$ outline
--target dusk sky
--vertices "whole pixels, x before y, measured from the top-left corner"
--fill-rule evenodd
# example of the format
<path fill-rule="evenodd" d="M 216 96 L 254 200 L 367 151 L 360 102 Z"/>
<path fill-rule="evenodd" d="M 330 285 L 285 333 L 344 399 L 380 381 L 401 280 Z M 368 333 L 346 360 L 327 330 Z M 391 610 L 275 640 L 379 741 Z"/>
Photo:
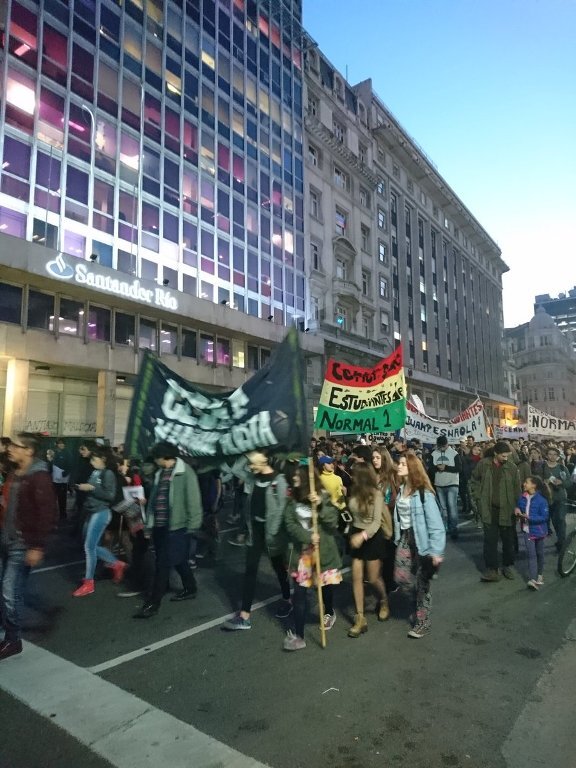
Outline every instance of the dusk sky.
<path fill-rule="evenodd" d="M 371 76 L 375 92 L 436 165 L 440 173 L 500 247 L 510 270 L 504 277 L 504 325 L 516 325 L 532 318 L 534 296 L 545 292 L 555 296 L 576 284 L 576 0 L 355 0 L 305 0 L 303 24 L 333 65 L 354 84 Z"/>

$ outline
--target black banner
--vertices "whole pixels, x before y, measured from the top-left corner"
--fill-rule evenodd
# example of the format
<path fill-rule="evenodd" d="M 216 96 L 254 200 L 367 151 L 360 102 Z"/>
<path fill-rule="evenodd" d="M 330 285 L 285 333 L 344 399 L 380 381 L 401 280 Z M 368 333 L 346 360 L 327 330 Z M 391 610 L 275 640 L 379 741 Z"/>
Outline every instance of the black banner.
<path fill-rule="evenodd" d="M 280 452 L 299 451 L 306 452 L 309 438 L 306 421 L 306 408 L 304 390 L 304 372 L 296 329 L 291 329 L 272 355 L 270 362 L 239 388 L 231 392 L 215 394 L 197 388 L 162 364 L 152 353 L 145 351 L 134 394 L 125 444 L 125 455 L 144 458 L 157 441 L 167 441 L 176 445 L 184 455 L 215 459 L 237 455 L 260 448 L 270 447 Z"/>

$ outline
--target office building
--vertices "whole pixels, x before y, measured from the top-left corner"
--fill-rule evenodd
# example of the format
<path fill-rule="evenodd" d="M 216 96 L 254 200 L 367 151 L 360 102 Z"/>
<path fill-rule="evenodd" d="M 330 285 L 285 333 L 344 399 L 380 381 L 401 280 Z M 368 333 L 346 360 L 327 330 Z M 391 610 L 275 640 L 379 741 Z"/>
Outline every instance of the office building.
<path fill-rule="evenodd" d="M 547 314 L 551 317 L 562 332 L 567 334 L 570 331 L 575 332 L 572 337 L 576 339 L 576 286 L 568 291 L 560 294 L 556 298 L 552 298 L 549 294 L 538 295 L 535 297 L 534 308 L 535 313 L 540 308 L 544 309 Z M 576 352 L 576 345 L 573 350 Z"/>
<path fill-rule="evenodd" d="M 152 349 L 185 378 L 209 389 L 233 389 L 264 363 L 288 326 L 305 318 L 304 215 L 301 10 L 299 0 L 211 0 L 179 2 L 166 0 L 9 0 L 0 4 L 0 157 L 0 414 L 2 434 L 25 428 L 65 434 L 100 434 L 121 443 L 141 350 Z M 321 339 L 301 335 L 308 352 L 322 352 Z"/>

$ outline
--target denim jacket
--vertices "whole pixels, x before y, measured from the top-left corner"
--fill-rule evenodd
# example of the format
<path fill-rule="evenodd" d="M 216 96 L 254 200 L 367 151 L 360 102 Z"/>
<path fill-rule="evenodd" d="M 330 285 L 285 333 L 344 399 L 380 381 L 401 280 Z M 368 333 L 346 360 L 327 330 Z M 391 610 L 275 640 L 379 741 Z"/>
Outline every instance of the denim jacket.
<path fill-rule="evenodd" d="M 414 491 L 410 497 L 410 507 L 414 537 L 418 554 L 422 556 L 426 555 L 443 556 L 445 548 L 446 538 L 445 528 L 435 494 L 428 490 L 424 490 L 424 504 L 422 504 L 419 491 Z M 399 515 L 395 509 L 394 520 L 394 543 L 398 544 L 401 534 Z M 398 496 L 403 492 L 400 488 Z"/>

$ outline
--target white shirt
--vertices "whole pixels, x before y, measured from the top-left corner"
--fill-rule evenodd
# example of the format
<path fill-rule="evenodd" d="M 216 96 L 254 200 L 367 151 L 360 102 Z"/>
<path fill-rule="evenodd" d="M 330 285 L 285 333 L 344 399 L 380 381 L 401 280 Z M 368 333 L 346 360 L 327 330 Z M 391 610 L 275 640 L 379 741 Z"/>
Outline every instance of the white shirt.
<path fill-rule="evenodd" d="M 411 496 L 404 496 L 401 491 L 397 496 L 396 501 L 396 511 L 399 518 L 401 531 L 412 527 L 411 508 Z"/>

